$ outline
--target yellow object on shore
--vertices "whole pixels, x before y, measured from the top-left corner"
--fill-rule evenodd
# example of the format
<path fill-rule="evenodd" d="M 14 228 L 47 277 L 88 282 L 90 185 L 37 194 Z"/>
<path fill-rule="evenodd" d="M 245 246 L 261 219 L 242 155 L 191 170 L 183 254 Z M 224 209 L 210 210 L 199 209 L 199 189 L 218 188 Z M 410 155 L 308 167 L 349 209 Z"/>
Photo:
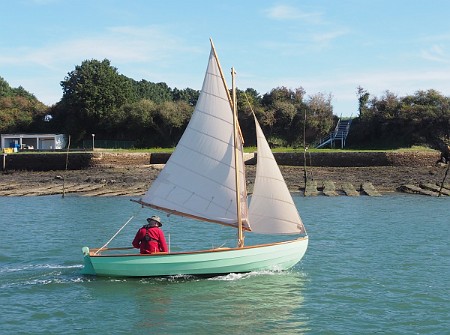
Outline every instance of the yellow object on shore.
<path fill-rule="evenodd" d="M 4 148 L 3 151 L 3 153 L 8 153 L 6 154 L 13 153 L 13 148 Z"/>

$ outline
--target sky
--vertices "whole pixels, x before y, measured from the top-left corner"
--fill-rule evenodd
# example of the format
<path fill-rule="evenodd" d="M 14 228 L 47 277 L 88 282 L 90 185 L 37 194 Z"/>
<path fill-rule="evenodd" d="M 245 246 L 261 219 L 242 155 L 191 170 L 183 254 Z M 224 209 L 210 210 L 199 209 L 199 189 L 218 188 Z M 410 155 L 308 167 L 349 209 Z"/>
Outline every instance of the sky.
<path fill-rule="evenodd" d="M 230 70 L 233 66 L 237 71 L 236 84 L 239 89 L 252 88 L 262 95 L 282 86 L 292 89 L 302 87 L 306 92 L 306 98 L 320 93 L 332 96 L 333 114 L 346 117 L 358 115 L 357 90 L 359 86 L 369 92 L 372 97 L 382 97 L 387 90 L 401 97 L 422 90 L 434 89 L 450 97 L 450 1 L 446 0 L 226 0 L 16 0 L 0 0 L 0 76 L 13 87 L 21 86 L 49 106 L 58 102 L 62 96 L 61 81 L 85 60 L 109 60 L 119 73 L 138 81 L 142 79 L 152 82 L 165 82 L 170 88 L 201 90 L 210 50 L 209 38 L 213 39 L 223 70 L 231 87 Z"/>

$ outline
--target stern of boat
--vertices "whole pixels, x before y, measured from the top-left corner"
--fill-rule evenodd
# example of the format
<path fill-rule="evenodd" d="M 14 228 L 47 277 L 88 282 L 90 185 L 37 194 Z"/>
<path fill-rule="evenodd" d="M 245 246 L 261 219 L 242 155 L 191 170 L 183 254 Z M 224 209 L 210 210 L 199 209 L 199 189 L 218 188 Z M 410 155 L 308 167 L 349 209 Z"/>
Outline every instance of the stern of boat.
<path fill-rule="evenodd" d="M 84 258 L 84 267 L 82 270 L 82 274 L 87 275 L 96 275 L 96 273 L 92 264 L 90 257 L 90 251 L 88 247 L 83 247 L 82 250 Z"/>

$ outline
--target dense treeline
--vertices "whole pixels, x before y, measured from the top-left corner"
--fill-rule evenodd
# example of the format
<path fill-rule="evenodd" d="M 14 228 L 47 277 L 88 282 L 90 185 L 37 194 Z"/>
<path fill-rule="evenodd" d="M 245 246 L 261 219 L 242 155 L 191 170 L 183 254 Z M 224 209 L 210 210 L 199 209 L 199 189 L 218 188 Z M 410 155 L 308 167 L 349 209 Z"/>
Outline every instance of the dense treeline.
<path fill-rule="evenodd" d="M 46 109 L 37 111 L 26 125 L 21 123 L 3 127 L 2 132 L 29 131 L 39 125 L 39 131 L 44 125 L 45 131 L 70 134 L 74 145 L 80 145 L 83 139 L 90 139 L 91 134 L 96 134 L 96 139 L 132 140 L 136 147 L 171 147 L 177 143 L 189 120 L 199 96 L 199 91 L 188 88 L 181 90 L 176 88 L 172 89 L 164 83 L 154 83 L 144 80 L 136 81 L 118 73 L 117 69 L 111 65 L 108 59 L 102 61 L 94 60 L 86 60 L 67 75 L 61 83 L 63 94 L 62 99 L 56 104 Z M 251 108 L 255 112 L 271 142 L 275 145 L 297 146 L 302 144 L 304 135 L 307 142 L 311 142 L 329 132 L 335 121 L 332 111 L 331 98 L 320 93 L 306 98 L 305 92 L 301 87 L 294 90 L 279 87 L 262 96 L 255 89 L 237 90 L 240 121 L 247 145 L 254 145 L 256 141 L 252 119 Z M 3 81 L 8 90 L 12 90 L 7 83 Z M 6 113 L 2 107 L 1 113 Z M 5 99 L 3 94 L 0 99 Z"/>
<path fill-rule="evenodd" d="M 0 133 L 27 132 L 49 132 L 71 134 L 72 146 L 81 146 L 83 140 L 90 139 L 92 134 L 96 134 L 96 139 L 134 141 L 136 147 L 171 147 L 177 143 L 190 118 L 199 95 L 199 91 L 188 88 L 182 90 L 168 87 L 165 83 L 155 83 L 144 80 L 137 81 L 122 75 L 106 60 L 86 60 L 67 75 L 61 83 L 63 95 L 59 102 L 50 107 L 44 105 L 21 87 L 13 88 L 0 76 Z M 364 88 L 358 87 L 359 115 L 353 122 L 347 144 L 354 147 L 379 148 L 405 146 L 428 143 L 437 148 L 448 139 L 450 130 L 450 109 L 449 98 L 434 90 L 420 91 L 411 96 L 399 97 L 388 91 L 381 97 L 372 97 Z M 251 110 L 254 111 L 271 145 L 298 147 L 305 143 L 311 145 L 334 129 L 338 118 L 333 115 L 332 96 L 319 93 L 307 96 L 304 88 L 289 89 L 285 87 L 278 87 L 263 95 L 251 88 L 237 91 L 239 120 L 247 145 L 255 145 L 254 127 Z"/>
<path fill-rule="evenodd" d="M 387 90 L 382 97 L 370 97 L 369 92 L 358 86 L 357 92 L 359 101 L 359 117 L 353 122 L 351 131 L 348 140 L 353 147 L 387 148 L 406 147 L 425 144 L 441 150 L 445 150 L 445 146 L 449 145 L 450 129 L 450 98 L 444 96 L 437 91 L 432 89 L 425 91 L 418 91 L 411 95 L 400 97 Z"/>

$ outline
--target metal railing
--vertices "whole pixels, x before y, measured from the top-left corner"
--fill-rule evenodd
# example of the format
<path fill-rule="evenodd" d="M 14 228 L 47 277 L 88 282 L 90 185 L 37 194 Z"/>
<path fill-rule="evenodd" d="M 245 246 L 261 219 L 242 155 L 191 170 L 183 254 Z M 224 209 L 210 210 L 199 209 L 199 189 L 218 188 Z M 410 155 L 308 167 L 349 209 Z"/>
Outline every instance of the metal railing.
<path fill-rule="evenodd" d="M 329 144 L 333 149 L 334 147 L 335 141 L 340 141 L 341 143 L 341 148 L 345 148 L 345 142 L 349 132 L 352 119 L 347 120 L 343 120 L 339 119 L 337 124 L 335 128 L 330 134 L 323 138 L 319 140 L 319 143 L 314 147 L 319 148 L 321 148 Z"/>

